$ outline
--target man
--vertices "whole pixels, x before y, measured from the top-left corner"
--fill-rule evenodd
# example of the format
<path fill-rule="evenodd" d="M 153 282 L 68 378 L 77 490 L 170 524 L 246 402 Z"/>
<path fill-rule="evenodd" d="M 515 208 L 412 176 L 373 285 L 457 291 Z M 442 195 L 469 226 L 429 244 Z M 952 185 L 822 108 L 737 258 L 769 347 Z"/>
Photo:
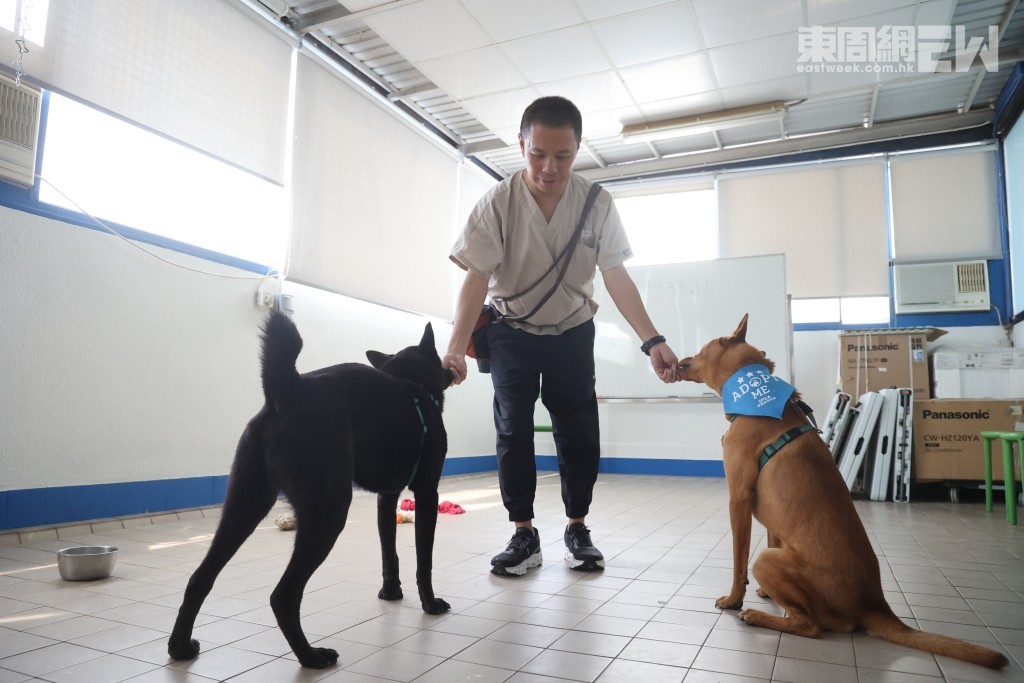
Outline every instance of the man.
<path fill-rule="evenodd" d="M 523 114 L 518 141 L 527 167 L 488 191 L 475 207 L 449 257 L 467 272 L 457 300 L 453 334 L 442 364 L 453 371 L 456 385 L 467 378 L 465 350 L 487 295 L 500 315 L 515 318 L 530 313 L 550 290 L 551 296 L 528 320 L 500 322 L 486 327 L 494 396 L 493 410 L 497 439 L 498 473 L 503 501 L 516 530 L 505 551 L 491 559 L 493 574 L 520 575 L 542 562 L 539 534 L 533 527 L 536 475 L 533 415 L 538 394 L 550 413 L 568 524 L 565 531 L 566 559 L 572 568 L 586 570 L 604 568 L 604 557 L 594 546 L 584 520 L 589 511 L 600 458 L 600 437 L 595 389 L 593 280 L 598 268 L 614 304 L 635 331 L 661 380 L 675 382 L 677 357 L 656 330 L 623 263 L 632 253 L 609 192 L 601 189 L 589 213 L 562 282 L 552 290 L 563 262 L 552 265 L 568 244 L 580 218 L 591 183 L 571 170 L 582 138 L 582 119 L 577 107 L 563 97 L 543 97 L 532 103 Z"/>

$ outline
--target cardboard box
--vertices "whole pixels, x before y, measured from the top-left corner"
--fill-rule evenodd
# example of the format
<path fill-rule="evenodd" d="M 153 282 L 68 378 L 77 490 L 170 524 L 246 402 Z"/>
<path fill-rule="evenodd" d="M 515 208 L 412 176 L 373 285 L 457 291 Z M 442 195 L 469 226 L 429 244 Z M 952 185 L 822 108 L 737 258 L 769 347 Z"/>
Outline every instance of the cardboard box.
<path fill-rule="evenodd" d="M 939 346 L 931 353 L 932 375 L 932 398 L 1024 398 L 1024 349 L 1004 347 L 978 348 L 946 347 Z"/>
<path fill-rule="evenodd" d="M 984 481 L 984 460 L 983 441 L 980 436 L 980 431 L 1021 431 L 1024 426 L 1022 414 L 1024 400 L 935 399 L 918 401 L 915 397 L 913 415 L 913 448 L 911 458 L 911 475 L 914 482 L 939 481 Z M 993 467 L 993 480 L 1002 482 L 1003 476 L 1001 441 L 995 440 L 992 445 Z M 1020 480 L 1019 468 L 1015 477 Z"/>
<path fill-rule="evenodd" d="M 856 400 L 863 393 L 892 387 L 913 389 L 915 400 L 931 398 L 931 387 L 927 352 L 929 343 L 947 332 L 943 330 L 928 327 L 924 328 L 902 328 L 841 332 L 839 336 L 840 388 Z"/>

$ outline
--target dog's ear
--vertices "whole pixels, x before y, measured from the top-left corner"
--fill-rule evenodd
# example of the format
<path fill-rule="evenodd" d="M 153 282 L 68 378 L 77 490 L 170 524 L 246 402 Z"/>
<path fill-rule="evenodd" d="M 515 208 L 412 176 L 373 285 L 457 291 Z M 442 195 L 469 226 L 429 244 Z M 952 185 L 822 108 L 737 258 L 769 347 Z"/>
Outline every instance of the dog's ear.
<path fill-rule="evenodd" d="M 366 352 L 366 356 L 373 367 L 379 369 L 392 358 L 394 357 L 393 354 L 386 354 L 376 351 L 371 350 Z"/>
<path fill-rule="evenodd" d="M 745 337 L 747 330 L 748 314 L 744 314 L 744 315 L 738 326 L 731 336 L 731 341 L 735 343 L 741 343 L 745 342 Z"/>
<path fill-rule="evenodd" d="M 435 342 L 431 324 L 428 322 L 425 327 L 425 329 L 419 345 L 421 350 L 435 350 Z"/>

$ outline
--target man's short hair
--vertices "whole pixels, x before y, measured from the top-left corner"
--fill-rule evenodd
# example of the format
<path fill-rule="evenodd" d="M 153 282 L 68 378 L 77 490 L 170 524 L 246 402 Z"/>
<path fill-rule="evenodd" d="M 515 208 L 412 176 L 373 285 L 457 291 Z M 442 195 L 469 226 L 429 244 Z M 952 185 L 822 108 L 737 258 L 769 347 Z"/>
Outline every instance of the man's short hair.
<path fill-rule="evenodd" d="M 546 96 L 536 100 L 527 107 L 523 114 L 520 127 L 520 133 L 524 139 L 528 137 L 534 124 L 542 125 L 546 127 L 557 128 L 572 127 L 578 145 L 582 140 L 582 117 L 578 108 L 569 99 L 559 96 Z"/>

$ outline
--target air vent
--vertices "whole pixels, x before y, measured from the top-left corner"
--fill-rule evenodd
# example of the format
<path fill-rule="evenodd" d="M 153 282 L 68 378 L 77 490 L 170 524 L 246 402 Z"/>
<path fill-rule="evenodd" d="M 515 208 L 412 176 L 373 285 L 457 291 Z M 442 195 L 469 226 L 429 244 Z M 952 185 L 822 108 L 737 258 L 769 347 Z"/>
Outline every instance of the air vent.
<path fill-rule="evenodd" d="M 957 290 L 965 294 L 984 293 L 987 298 L 988 290 L 987 270 L 986 263 L 982 261 L 957 264 L 956 270 L 957 276 Z"/>
<path fill-rule="evenodd" d="M 895 313 L 900 314 L 950 312 L 987 311 L 991 308 L 987 264 L 983 259 L 975 261 L 920 264 L 894 264 Z"/>
<path fill-rule="evenodd" d="M 0 179 L 8 180 L 27 187 L 33 184 L 41 98 L 40 93 L 0 75 Z"/>

